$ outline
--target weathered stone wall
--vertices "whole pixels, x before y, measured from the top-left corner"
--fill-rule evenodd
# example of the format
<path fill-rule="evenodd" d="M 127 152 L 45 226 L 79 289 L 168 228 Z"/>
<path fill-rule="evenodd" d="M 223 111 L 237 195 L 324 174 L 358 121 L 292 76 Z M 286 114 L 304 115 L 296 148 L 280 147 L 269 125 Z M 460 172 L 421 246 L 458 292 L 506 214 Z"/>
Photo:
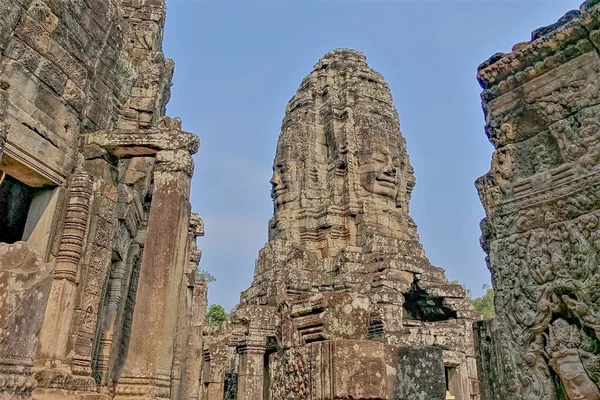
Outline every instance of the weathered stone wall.
<path fill-rule="evenodd" d="M 479 67 L 478 79 L 483 89 L 482 100 L 486 123 L 486 133 L 494 147 L 490 172 L 477 180 L 476 185 L 487 215 L 482 222 L 482 245 L 487 254 L 496 295 L 497 319 L 480 324 L 476 330 L 480 363 L 480 377 L 486 399 L 600 399 L 600 350 L 598 295 L 600 244 L 598 237 L 600 206 L 598 199 L 600 74 L 600 7 L 597 1 L 587 1 L 577 10 L 569 12 L 555 24 L 534 31 L 530 42 L 516 44 L 510 54 L 496 54 Z"/>
<path fill-rule="evenodd" d="M 35 353 L 38 333 L 42 325 L 44 317 L 44 307 L 38 306 L 47 300 L 52 283 L 52 265 L 44 262 L 35 249 L 24 242 L 19 242 L 12 244 L 0 243 L 0 311 L 0 398 L 18 398 L 22 394 L 28 394 L 37 384 L 32 372 L 32 363 Z"/>
<path fill-rule="evenodd" d="M 120 114 L 131 88 L 133 74 L 130 61 L 124 51 L 123 18 L 120 2 L 115 0 L 102 0 L 92 3 L 33 0 L 9 0 L 0 2 L 1 27 L 0 46 L 4 51 L 0 63 L 0 73 L 9 86 L 9 103 L 7 121 L 11 126 L 11 132 L 6 149 L 7 154 L 59 185 L 65 182 L 75 164 L 80 132 L 111 128 Z"/>
<path fill-rule="evenodd" d="M 189 199 L 193 162 L 190 156 L 198 150 L 198 137 L 181 130 L 181 121 L 164 116 L 175 64 L 163 56 L 162 43 L 166 9 L 164 0 L 97 0 L 93 1 L 9 0 L 0 2 L 0 186 L 5 175 L 29 195 L 30 203 L 15 206 L 25 223 L 4 236 L 9 243 L 0 243 L 0 300 L 0 397 L 49 398 L 151 398 L 188 397 L 183 391 L 200 379 L 199 365 L 187 362 L 187 349 L 201 347 L 198 325 L 204 314 L 206 287 L 194 279 L 199 257 L 194 238 L 202 233 L 200 217 L 191 217 Z M 190 383 L 182 389 L 181 381 L 189 376 Z"/>

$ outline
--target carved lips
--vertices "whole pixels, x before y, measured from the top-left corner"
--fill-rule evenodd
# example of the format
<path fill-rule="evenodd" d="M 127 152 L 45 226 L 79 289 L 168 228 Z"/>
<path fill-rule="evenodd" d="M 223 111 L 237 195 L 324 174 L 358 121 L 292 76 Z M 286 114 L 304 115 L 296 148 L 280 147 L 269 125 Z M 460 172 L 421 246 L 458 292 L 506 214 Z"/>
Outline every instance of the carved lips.
<path fill-rule="evenodd" d="M 271 197 L 273 200 L 276 208 L 290 202 L 295 201 L 298 197 L 298 184 L 296 180 L 296 166 L 294 162 L 281 162 L 275 164 L 273 175 L 270 181 L 272 186 L 271 193 Z"/>

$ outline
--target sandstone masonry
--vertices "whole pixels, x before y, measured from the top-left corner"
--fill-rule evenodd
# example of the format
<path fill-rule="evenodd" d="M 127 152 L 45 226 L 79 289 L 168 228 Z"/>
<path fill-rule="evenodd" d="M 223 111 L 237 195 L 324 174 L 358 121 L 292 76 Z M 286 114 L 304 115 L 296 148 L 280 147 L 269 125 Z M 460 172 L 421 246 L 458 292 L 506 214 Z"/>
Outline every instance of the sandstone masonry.
<path fill-rule="evenodd" d="M 330 52 L 315 65 L 287 106 L 277 147 L 271 181 L 275 214 L 269 223 L 269 241 L 259 253 L 252 285 L 241 296 L 239 305 L 229 321 L 207 333 L 204 349 L 203 399 L 374 399 L 479 399 L 472 333 L 472 321 L 479 317 L 467 301 L 462 286 L 448 283 L 443 270 L 430 264 L 419 242 L 415 224 L 409 215 L 410 196 L 415 181 L 389 88 L 381 75 L 368 67 L 364 54 L 353 50 L 339 49 Z"/>
<path fill-rule="evenodd" d="M 174 65 L 161 51 L 166 9 L 164 0 L 0 0 L 0 399 L 45 400 L 263 399 L 480 400 L 471 323 L 478 318 L 460 286 L 448 282 L 442 269 L 429 263 L 408 210 L 415 179 L 390 91 L 382 76 L 368 67 L 364 54 L 347 48 L 331 51 L 318 62 L 287 106 L 276 151 L 272 181 L 273 217 L 269 222 L 269 240 L 258 256 L 252 285 L 240 295 L 240 303 L 230 320 L 215 328 L 205 325 L 207 287 L 196 276 L 201 256 L 195 240 L 205 232 L 201 218 L 190 211 L 190 187 L 199 140 L 194 134 L 182 130 L 180 119 L 166 116 Z M 575 321 L 567 315 L 555 323 L 556 332 Z M 575 297 L 563 300 L 577 309 L 584 300 Z M 494 199 L 492 184 L 483 197 Z"/>
<path fill-rule="evenodd" d="M 476 330 L 482 392 L 487 400 L 526 400 L 600 399 L 600 311 L 599 307 L 600 221 L 600 163 L 600 6 L 597 1 L 585 1 L 578 10 L 570 11 L 555 24 L 534 31 L 530 42 L 516 44 L 510 54 L 497 53 L 479 67 L 478 79 L 483 89 L 482 98 L 487 135 L 494 147 L 490 172 L 477 180 L 476 185 L 487 216 L 482 222 L 482 245 L 487 254 L 496 295 L 497 319 L 480 323 Z"/>
<path fill-rule="evenodd" d="M 191 156 L 199 149 L 196 135 L 182 131 L 180 121 L 165 116 L 174 64 L 162 54 L 162 37 L 166 11 L 164 0 L 96 0 L 92 1 L 0 0 L 0 399 L 121 399 L 198 398 L 199 359 L 206 302 L 206 285 L 194 279 L 200 256 L 194 240 L 205 232 L 200 217 L 190 213 L 189 195 L 193 163 Z"/>

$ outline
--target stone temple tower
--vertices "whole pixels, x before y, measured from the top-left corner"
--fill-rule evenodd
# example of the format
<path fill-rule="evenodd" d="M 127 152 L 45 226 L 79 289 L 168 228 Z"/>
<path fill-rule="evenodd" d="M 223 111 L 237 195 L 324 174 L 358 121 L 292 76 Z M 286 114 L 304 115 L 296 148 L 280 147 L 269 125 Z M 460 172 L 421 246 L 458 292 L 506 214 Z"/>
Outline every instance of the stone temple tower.
<path fill-rule="evenodd" d="M 339 49 L 328 53 L 315 65 L 287 106 L 278 143 L 271 182 L 274 214 L 269 223 L 269 241 L 259 253 L 252 286 L 241 294 L 240 303 L 230 320 L 210 332 L 204 350 L 203 399 L 365 399 L 452 398 L 466 400 L 479 399 L 471 325 L 477 317 L 460 286 L 448 283 L 443 270 L 429 263 L 419 241 L 415 224 L 409 214 L 409 203 L 415 180 L 390 90 L 380 74 L 368 67 L 365 56 L 355 50 Z M 420 368 L 423 372 L 420 378 L 413 374 Z"/>

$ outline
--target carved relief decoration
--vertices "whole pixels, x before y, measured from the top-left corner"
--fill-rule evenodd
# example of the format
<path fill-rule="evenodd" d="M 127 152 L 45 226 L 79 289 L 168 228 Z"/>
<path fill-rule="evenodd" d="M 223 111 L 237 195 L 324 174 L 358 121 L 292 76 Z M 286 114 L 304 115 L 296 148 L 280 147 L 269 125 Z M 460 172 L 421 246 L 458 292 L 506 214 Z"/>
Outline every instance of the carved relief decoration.
<path fill-rule="evenodd" d="M 598 95 L 600 63 L 590 42 L 598 31 L 600 8 L 586 2 L 579 11 L 573 11 L 555 24 L 540 31 L 533 41 L 516 47 L 511 54 L 500 54 L 480 66 L 479 79 L 484 89 L 483 104 L 486 115 L 486 133 L 495 147 L 490 172 L 477 180 L 476 185 L 487 214 L 482 224 L 482 247 L 488 254 L 488 266 L 492 272 L 498 317 L 492 343 L 505 358 L 497 361 L 503 366 L 501 372 L 485 371 L 485 385 L 502 375 L 511 382 L 507 387 L 510 398 L 533 400 L 600 399 L 600 269 L 600 167 L 600 133 Z M 508 68 L 508 59 L 520 60 Z M 536 72 L 543 67 L 546 74 Z M 507 93 L 501 100 L 500 93 Z"/>

